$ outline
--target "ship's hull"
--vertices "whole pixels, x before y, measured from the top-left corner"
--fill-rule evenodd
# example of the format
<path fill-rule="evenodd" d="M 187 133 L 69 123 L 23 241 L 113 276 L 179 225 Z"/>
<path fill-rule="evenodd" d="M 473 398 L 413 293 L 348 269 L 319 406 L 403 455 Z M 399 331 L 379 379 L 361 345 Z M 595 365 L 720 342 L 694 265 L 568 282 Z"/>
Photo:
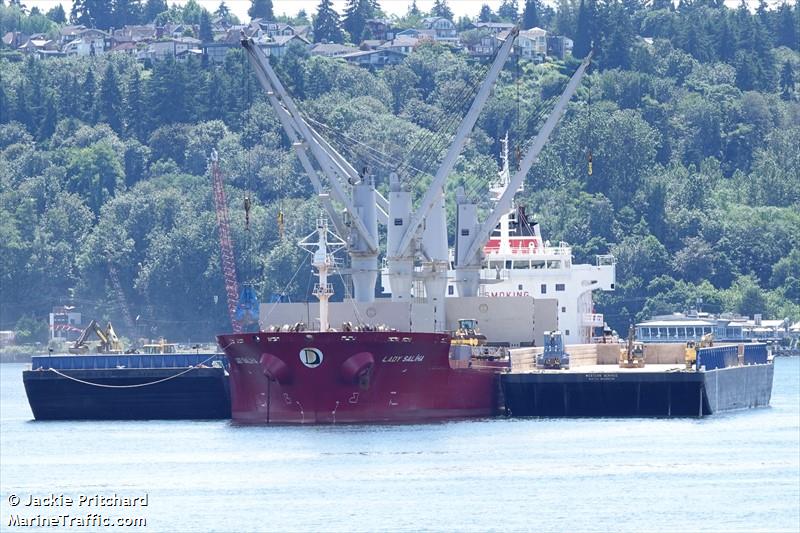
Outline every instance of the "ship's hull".
<path fill-rule="evenodd" d="M 497 413 L 499 389 L 496 372 L 469 368 L 451 369 L 449 358 L 450 339 L 448 335 L 429 333 L 370 332 L 325 332 L 276 333 L 262 332 L 257 334 L 222 335 L 217 338 L 229 361 L 230 373 L 232 418 L 242 423 L 279 423 L 300 424 L 323 423 L 409 422 L 465 417 L 490 416 Z"/>

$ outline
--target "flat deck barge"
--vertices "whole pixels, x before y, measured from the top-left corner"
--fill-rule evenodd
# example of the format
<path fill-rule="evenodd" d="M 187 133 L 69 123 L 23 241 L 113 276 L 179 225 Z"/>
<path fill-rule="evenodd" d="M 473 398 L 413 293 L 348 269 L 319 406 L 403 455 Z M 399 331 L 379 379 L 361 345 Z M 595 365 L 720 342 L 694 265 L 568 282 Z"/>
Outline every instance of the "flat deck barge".
<path fill-rule="evenodd" d="M 230 418 L 230 398 L 224 358 L 221 354 L 207 353 L 179 353 L 156 355 L 121 354 L 117 355 L 45 355 L 32 357 L 31 370 L 23 370 L 23 381 L 30 406 L 36 420 L 73 420 L 216 419 Z"/>
<path fill-rule="evenodd" d="M 766 345 L 750 344 L 740 348 L 735 345 L 698 350 L 698 364 L 689 370 L 683 360 L 683 346 L 648 345 L 647 356 L 657 362 L 647 364 L 642 368 L 620 368 L 617 362 L 619 347 L 615 345 L 569 347 L 571 365 L 569 369 L 552 370 L 536 369 L 530 360 L 531 350 L 512 353 L 512 372 L 500 376 L 507 412 L 513 416 L 569 417 L 698 417 L 731 410 L 767 406 L 770 400 L 773 380 L 773 365 L 767 358 Z"/>

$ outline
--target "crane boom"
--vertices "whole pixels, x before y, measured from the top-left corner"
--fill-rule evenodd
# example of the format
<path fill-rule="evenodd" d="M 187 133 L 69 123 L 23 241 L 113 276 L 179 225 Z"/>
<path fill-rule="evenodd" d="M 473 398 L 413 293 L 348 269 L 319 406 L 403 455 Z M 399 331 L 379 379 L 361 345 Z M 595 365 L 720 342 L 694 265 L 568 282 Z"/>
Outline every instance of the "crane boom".
<path fill-rule="evenodd" d="M 228 212 L 222 177 L 218 164 L 216 151 L 211 156 L 211 167 L 213 195 L 218 225 L 223 273 L 226 292 L 228 313 L 234 333 L 242 333 L 242 324 L 237 320 L 236 315 L 238 296 L 238 288 L 235 263 L 232 242 L 230 235 Z"/>
<path fill-rule="evenodd" d="M 418 209 L 414 214 L 397 248 L 401 253 L 408 249 L 418 229 L 429 213 L 443 195 L 443 188 L 447 178 L 451 172 L 466 142 L 467 137 L 472 130 L 476 121 L 488 98 L 490 91 L 510 53 L 515 39 L 519 32 L 519 27 L 515 26 L 510 32 L 497 54 L 469 110 L 461 122 L 454 138 L 439 168 Z"/>
<path fill-rule="evenodd" d="M 244 49 L 261 85 L 267 93 L 270 103 L 277 113 L 286 133 L 294 140 L 293 144 L 297 150 L 304 168 L 317 189 L 318 193 L 324 192 L 322 185 L 311 163 L 306 150 L 310 150 L 322 172 L 327 177 L 333 196 L 350 213 L 352 225 L 366 245 L 370 253 L 377 253 L 378 247 L 376 240 L 359 217 L 342 184 L 340 176 L 354 183 L 358 178 L 356 171 L 337 154 L 332 155 L 330 145 L 320 143 L 321 136 L 306 123 L 295 104 L 273 70 L 265 53 L 248 38 L 244 38 L 241 42 Z M 326 206 L 326 210 L 333 220 L 338 232 L 344 228 L 335 210 Z"/>
<path fill-rule="evenodd" d="M 511 208 L 513 198 L 517 190 L 548 140 L 550 135 L 562 117 L 571 98 L 576 91 L 589 65 L 592 55 L 591 51 L 572 76 L 564 90 L 533 143 L 527 150 L 516 173 L 512 176 L 503 194 L 492 211 L 476 232 L 465 256 L 465 266 L 477 263 L 480 259 L 478 253 L 483 247 L 502 216 Z"/>

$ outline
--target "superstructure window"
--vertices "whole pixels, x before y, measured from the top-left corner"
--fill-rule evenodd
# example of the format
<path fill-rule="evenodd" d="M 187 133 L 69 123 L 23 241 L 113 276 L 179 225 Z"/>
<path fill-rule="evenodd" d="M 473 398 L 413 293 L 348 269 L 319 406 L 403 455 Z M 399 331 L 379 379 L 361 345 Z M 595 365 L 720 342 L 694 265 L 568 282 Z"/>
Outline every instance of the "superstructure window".
<path fill-rule="evenodd" d="M 555 284 L 555 290 L 558 291 L 565 291 L 565 284 Z"/>
<path fill-rule="evenodd" d="M 394 221 L 394 225 L 397 226 L 401 226 L 403 225 L 403 221 L 402 218 L 395 218 Z"/>
<path fill-rule="evenodd" d="M 541 284 L 541 294 L 546 294 L 547 292 L 547 285 L 545 284 Z"/>
<path fill-rule="evenodd" d="M 529 265 L 529 261 L 525 261 L 518 260 L 514 261 L 514 269 L 528 269 L 530 264 Z"/>
<path fill-rule="evenodd" d="M 469 229 L 462 229 L 461 232 L 461 236 L 469 236 Z"/>
<path fill-rule="evenodd" d="M 519 291 L 523 290 L 523 285 L 521 284 L 518 285 L 518 290 L 521 290 Z"/>
<path fill-rule="evenodd" d="M 448 295 L 453 295 L 454 293 L 454 287 L 451 285 L 449 285 L 448 288 Z"/>

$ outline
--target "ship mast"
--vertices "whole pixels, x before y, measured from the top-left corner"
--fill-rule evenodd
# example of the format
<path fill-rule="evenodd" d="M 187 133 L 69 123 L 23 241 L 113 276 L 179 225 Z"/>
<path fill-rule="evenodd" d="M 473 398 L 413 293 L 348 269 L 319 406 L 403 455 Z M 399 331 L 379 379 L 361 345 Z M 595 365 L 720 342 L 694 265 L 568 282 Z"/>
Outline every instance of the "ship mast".
<path fill-rule="evenodd" d="M 325 332 L 330 329 L 329 318 L 329 299 L 334 293 L 333 286 L 328 283 L 328 274 L 335 265 L 334 253 L 346 247 L 346 243 L 328 229 L 327 220 L 324 216 L 320 216 L 317 220 L 316 230 L 297 244 L 312 254 L 312 266 L 316 269 L 319 280 L 315 285 L 313 293 L 319 300 L 319 313 L 320 331 Z M 312 241 L 315 236 L 316 240 Z"/>
<path fill-rule="evenodd" d="M 511 176 L 495 203 L 494 207 L 482 224 L 478 223 L 476 205 L 462 197 L 458 205 L 456 271 L 456 283 L 459 287 L 459 294 L 463 296 L 477 296 L 480 279 L 480 268 L 482 260 L 482 249 L 501 218 L 512 206 L 513 198 L 533 164 L 536 162 L 540 153 L 565 111 L 570 99 L 576 91 L 589 65 L 592 56 L 591 52 L 573 74 L 548 117 L 520 162 L 517 172 Z"/>

